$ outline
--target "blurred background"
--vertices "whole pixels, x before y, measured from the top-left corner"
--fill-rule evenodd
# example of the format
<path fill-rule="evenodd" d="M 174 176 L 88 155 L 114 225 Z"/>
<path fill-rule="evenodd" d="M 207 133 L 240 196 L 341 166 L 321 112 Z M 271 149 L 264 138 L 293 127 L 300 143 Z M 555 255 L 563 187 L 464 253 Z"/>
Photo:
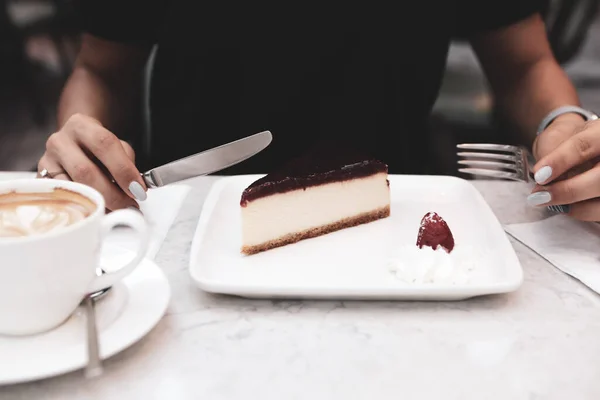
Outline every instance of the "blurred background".
<path fill-rule="evenodd" d="M 60 91 L 69 73 L 77 51 L 79 32 L 70 0 L 0 0 L 0 171 L 16 171 L 35 170 L 37 161 L 43 152 L 47 136 L 55 131 L 55 110 Z M 443 169 L 439 173 L 456 174 L 455 144 L 462 142 L 506 142 L 510 140 L 501 121 L 497 118 L 486 85 L 485 79 L 471 50 L 467 44 L 457 40 L 451 47 L 444 83 L 431 120 L 432 133 L 436 138 L 436 151 Z M 544 14 L 552 47 L 557 57 L 577 86 L 584 107 L 600 113 L 600 25 L 599 0 L 549 0 Z"/>

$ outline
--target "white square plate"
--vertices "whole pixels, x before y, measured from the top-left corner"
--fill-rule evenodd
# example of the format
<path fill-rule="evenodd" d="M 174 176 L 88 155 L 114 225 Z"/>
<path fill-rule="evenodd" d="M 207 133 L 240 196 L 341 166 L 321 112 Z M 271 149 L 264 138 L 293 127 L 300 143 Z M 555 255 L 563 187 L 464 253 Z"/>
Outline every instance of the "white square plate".
<path fill-rule="evenodd" d="M 257 298 L 362 299 L 397 300 L 459 300 L 480 295 L 504 293 L 516 290 L 522 282 L 523 276 L 521 265 L 501 225 L 481 195 L 468 181 L 453 177 L 390 175 L 391 203 L 391 217 L 250 256 L 241 255 L 241 224 L 240 197 L 243 190 L 261 176 L 255 175 L 224 177 L 215 183 L 206 199 L 192 245 L 190 264 L 191 277 L 201 289 L 210 292 Z M 457 247 L 464 243 L 478 251 L 477 269 L 467 284 L 408 284 L 396 278 L 386 266 L 390 255 L 401 246 L 415 244 L 421 218 L 429 211 L 435 211 L 445 219 L 452 230 Z"/>

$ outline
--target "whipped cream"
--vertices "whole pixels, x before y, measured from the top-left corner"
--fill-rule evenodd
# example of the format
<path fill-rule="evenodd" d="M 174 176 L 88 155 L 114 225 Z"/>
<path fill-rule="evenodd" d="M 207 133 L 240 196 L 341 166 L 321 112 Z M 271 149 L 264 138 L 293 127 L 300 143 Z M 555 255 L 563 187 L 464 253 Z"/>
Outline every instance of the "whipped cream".
<path fill-rule="evenodd" d="M 456 285 L 465 284 L 469 282 L 473 271 L 476 267 L 476 260 L 471 249 L 460 246 L 456 246 L 452 252 L 448 253 L 440 246 L 435 250 L 427 246 L 420 248 L 414 245 L 400 247 L 394 257 L 389 259 L 387 265 L 391 273 L 398 279 L 409 284 L 447 284 Z"/>

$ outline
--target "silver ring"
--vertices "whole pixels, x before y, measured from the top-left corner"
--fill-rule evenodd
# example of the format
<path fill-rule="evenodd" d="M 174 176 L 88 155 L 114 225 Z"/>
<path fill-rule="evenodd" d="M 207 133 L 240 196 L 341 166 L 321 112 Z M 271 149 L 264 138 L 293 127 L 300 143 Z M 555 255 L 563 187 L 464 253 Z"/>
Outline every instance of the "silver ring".
<path fill-rule="evenodd" d="M 53 179 L 56 175 L 65 174 L 67 173 L 64 171 L 59 171 L 54 173 L 50 173 L 46 168 L 43 168 L 39 173 L 40 178 L 46 178 Z"/>

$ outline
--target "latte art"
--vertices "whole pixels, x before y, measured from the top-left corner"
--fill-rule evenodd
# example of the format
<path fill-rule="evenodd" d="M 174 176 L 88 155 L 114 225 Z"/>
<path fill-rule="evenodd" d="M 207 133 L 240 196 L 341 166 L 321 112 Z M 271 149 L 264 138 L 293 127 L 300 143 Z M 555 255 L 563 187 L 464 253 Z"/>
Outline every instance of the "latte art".
<path fill-rule="evenodd" d="M 19 237 L 37 235 L 66 227 L 84 219 L 93 213 L 96 208 L 96 204 L 83 195 L 68 190 L 56 188 L 51 192 L 29 193 L 12 192 L 5 194 L 0 194 L 0 237 Z"/>

